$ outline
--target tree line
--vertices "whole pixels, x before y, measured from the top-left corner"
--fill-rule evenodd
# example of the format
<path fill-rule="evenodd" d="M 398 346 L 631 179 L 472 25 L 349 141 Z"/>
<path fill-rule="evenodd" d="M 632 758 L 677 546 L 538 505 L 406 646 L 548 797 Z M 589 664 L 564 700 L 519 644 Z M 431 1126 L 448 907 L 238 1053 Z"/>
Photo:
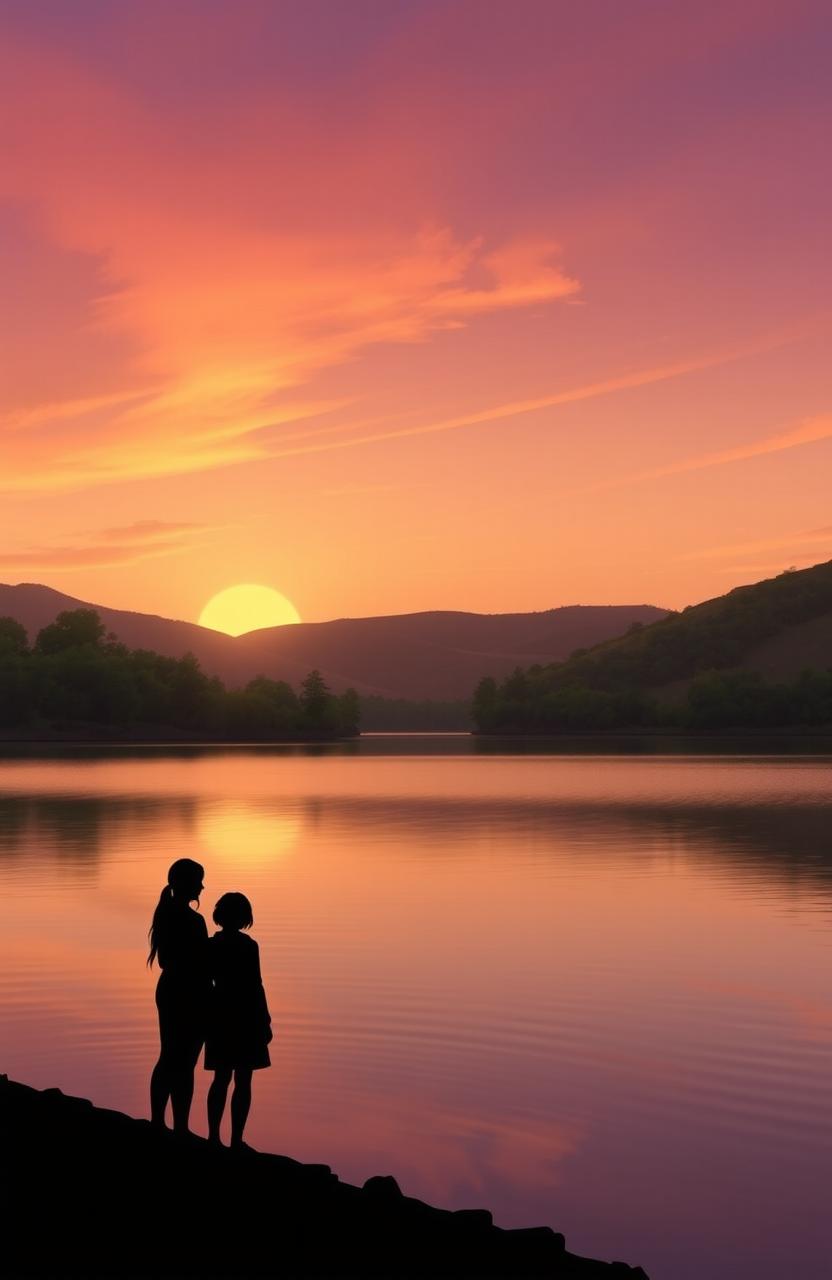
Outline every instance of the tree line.
<path fill-rule="evenodd" d="M 174 659 L 149 650 L 130 650 L 106 629 L 95 609 L 62 611 L 52 623 L 42 629 L 31 646 L 26 629 L 13 617 L 0 617 L 0 726 L 8 728 L 48 727 L 62 729 L 85 725 L 127 729 L 171 730 L 217 737 L 266 739 L 284 735 L 343 736 L 357 733 L 360 716 L 359 697 L 353 689 L 335 696 L 317 671 L 309 672 L 297 692 L 287 682 L 258 676 L 241 689 L 227 689 L 218 678 L 206 675 L 193 653 Z"/>
<path fill-rule="evenodd" d="M 769 683 L 757 672 L 742 670 L 703 672 L 690 681 L 681 701 L 661 701 L 643 690 L 602 690 L 574 680 L 565 684 L 553 679 L 553 669 L 535 666 L 525 670 L 519 669 L 499 684 L 490 676 L 481 681 L 474 695 L 473 716 L 478 731 L 488 733 L 540 733 L 568 731 L 649 728 L 681 731 L 738 728 L 824 727 L 832 725 L 832 670 L 805 669 L 791 682 Z"/>
<path fill-rule="evenodd" d="M 415 732 L 438 731 L 468 731 L 472 728 L 470 699 L 454 701 L 450 700 L 391 698 L 378 695 L 361 695 L 360 699 L 362 728 L 371 731 L 408 731 Z"/>

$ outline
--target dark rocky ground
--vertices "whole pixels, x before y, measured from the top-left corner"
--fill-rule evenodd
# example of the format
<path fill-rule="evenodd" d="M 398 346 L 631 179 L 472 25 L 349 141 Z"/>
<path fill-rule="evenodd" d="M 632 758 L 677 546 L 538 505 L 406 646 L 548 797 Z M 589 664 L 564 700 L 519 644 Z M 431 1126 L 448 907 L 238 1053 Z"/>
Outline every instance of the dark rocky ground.
<path fill-rule="evenodd" d="M 396 1280 L 450 1277 L 551 1277 L 560 1280 L 647 1280 L 641 1268 L 580 1258 L 566 1251 L 562 1236 L 546 1227 L 506 1231 L 494 1226 L 487 1210 L 449 1212 L 402 1195 L 392 1177 L 373 1177 L 361 1188 L 343 1183 L 326 1166 L 304 1165 L 283 1156 L 211 1148 L 204 1139 L 153 1133 L 148 1123 L 51 1090 L 39 1092 L 0 1076 L 0 1124 L 3 1219 L 3 1276 L 62 1280 L 109 1280 L 114 1277 L 219 1280 L 361 1277 Z"/>

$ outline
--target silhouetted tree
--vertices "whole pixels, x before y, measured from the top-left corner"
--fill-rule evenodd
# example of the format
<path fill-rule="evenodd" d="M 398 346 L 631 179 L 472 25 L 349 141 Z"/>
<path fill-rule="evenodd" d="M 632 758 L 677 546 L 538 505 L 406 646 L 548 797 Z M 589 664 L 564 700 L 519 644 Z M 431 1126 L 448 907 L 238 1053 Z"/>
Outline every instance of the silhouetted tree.
<path fill-rule="evenodd" d="M 39 653 L 50 654 L 87 645 L 98 647 L 102 644 L 106 630 L 97 612 L 91 609 L 80 609 L 60 612 L 55 621 L 44 628 L 38 634 L 35 647 Z"/>
<path fill-rule="evenodd" d="M 322 727 L 326 721 L 331 702 L 331 692 L 319 671 L 315 669 L 306 676 L 301 685 L 300 698 L 300 705 L 305 720 L 311 727 Z"/>
<path fill-rule="evenodd" d="M 276 730 L 289 730 L 298 727 L 301 717 L 301 709 L 298 696 L 287 682 L 273 680 L 261 675 L 256 677 L 246 686 L 245 692 L 269 708 L 270 727 Z"/>
<path fill-rule="evenodd" d="M 488 676 L 483 678 L 476 687 L 473 699 L 473 709 L 476 722 L 483 731 L 495 727 L 496 721 L 497 689 L 496 682 L 493 677 Z"/>
<path fill-rule="evenodd" d="M 355 689 L 349 688 L 338 698 L 338 715 L 339 727 L 343 733 L 357 733 L 361 718 L 361 706 L 359 697 Z"/>
<path fill-rule="evenodd" d="M 30 718 L 32 702 L 31 683 L 31 662 L 28 649 L 28 637 L 25 628 L 12 617 L 0 617 L 0 725 L 8 727 L 24 723 Z"/>
<path fill-rule="evenodd" d="M 211 681 L 201 670 L 197 658 L 189 652 L 177 661 L 171 689 L 171 704 L 173 715 L 173 722 L 180 725 L 199 727 L 207 727 L 209 720 Z"/>
<path fill-rule="evenodd" d="M 27 630 L 14 618 L 4 615 L 0 620 L 0 657 L 11 654 L 20 655 L 24 654 L 29 650 Z"/>
<path fill-rule="evenodd" d="M 258 676 L 242 690 L 226 690 L 219 680 L 204 673 L 193 653 L 176 659 L 147 650 L 131 650 L 104 628 L 95 610 L 64 611 L 39 633 L 35 647 L 29 650 L 25 629 L 13 618 L 0 618 L 0 726 L 9 727 L 39 721 L 65 729 L 73 725 L 150 726 L 167 731 L 174 729 L 266 739 L 299 733 L 356 733 L 361 703 L 353 689 L 336 698 L 316 671 L 305 679 L 301 699 L 287 682 Z"/>

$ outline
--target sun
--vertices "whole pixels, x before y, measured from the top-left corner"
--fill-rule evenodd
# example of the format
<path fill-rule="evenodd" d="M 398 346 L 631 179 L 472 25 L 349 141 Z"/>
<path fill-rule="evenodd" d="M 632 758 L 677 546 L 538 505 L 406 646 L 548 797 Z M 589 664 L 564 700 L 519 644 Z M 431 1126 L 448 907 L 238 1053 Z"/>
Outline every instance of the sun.
<path fill-rule="evenodd" d="M 241 584 L 224 589 L 212 597 L 204 607 L 199 617 L 199 625 L 234 636 L 259 629 L 298 623 L 301 619 L 294 605 L 281 593 L 271 588 L 254 584 Z"/>

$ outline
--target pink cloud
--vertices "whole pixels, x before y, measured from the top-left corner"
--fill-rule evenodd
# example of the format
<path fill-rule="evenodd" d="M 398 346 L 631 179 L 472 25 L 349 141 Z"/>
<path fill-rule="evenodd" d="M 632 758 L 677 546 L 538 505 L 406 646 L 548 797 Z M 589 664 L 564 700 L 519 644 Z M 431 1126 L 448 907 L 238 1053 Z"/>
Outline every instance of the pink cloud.
<path fill-rule="evenodd" d="M 97 532 L 95 541 L 73 545 L 57 545 L 34 547 L 0 554 L 0 568 L 20 571 L 32 568 L 53 572 L 72 570 L 79 568 L 114 566 L 191 550 L 202 542 L 202 535 L 213 531 L 215 526 L 184 522 L 170 522 L 158 520 L 144 520 L 120 527 L 105 528 Z"/>
<path fill-rule="evenodd" d="M 579 282 L 561 268 L 553 241 L 518 232 L 496 243 L 431 222 L 390 184 L 404 162 L 418 173 L 426 157 L 401 159 L 401 143 L 370 122 L 324 159 L 319 124 L 298 116 L 297 103 L 278 87 L 235 96 L 221 130 L 196 134 L 190 105 L 174 120 L 112 79 L 59 55 L 10 43 L 0 58 L 0 95 L 6 106 L 0 139 L 8 159 L 0 176 L 0 194 L 26 205 L 42 234 L 61 252 L 94 255 L 100 271 L 89 284 L 87 340 L 92 348 L 103 334 L 130 337 L 118 371 L 130 390 L 115 392 L 99 385 L 106 365 L 91 374 L 85 393 L 64 400 L 53 393 L 48 375 L 30 378 L 30 396 L 5 423 L 27 429 L 9 448 L 4 488 L 49 489 L 213 467 L 266 456 L 259 431 L 310 411 L 280 403 L 286 393 L 377 344 L 422 343 L 438 330 L 467 324 L 488 313 L 549 304 L 575 295 Z M 208 102 L 205 131 L 218 104 Z"/>
<path fill-rule="evenodd" d="M 810 419 L 784 431 L 750 441 L 741 445 L 681 459 L 676 462 L 617 477 L 594 486 L 589 491 L 600 491 L 704 469 L 719 467 L 824 441 L 832 438 L 832 416 L 826 414 Z"/>

